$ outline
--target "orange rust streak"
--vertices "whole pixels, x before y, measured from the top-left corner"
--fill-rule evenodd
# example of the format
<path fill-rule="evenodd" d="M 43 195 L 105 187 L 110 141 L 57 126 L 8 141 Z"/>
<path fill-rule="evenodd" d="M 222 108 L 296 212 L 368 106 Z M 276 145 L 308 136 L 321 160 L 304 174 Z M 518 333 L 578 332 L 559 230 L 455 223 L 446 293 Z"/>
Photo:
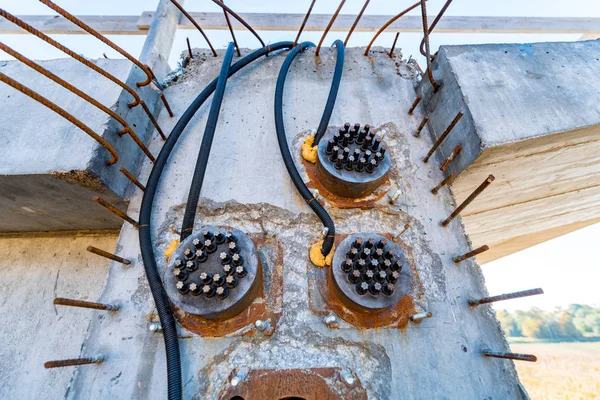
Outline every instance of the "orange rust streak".
<path fill-rule="evenodd" d="M 342 209 L 356 208 L 363 209 L 369 209 L 377 207 L 376 203 L 384 197 L 389 190 L 390 186 L 389 178 L 387 178 L 385 182 L 371 194 L 365 197 L 355 199 L 339 197 L 329 191 L 323 186 L 319 182 L 317 178 L 316 165 L 306 161 L 303 157 L 300 157 L 302 163 L 309 178 L 309 180 L 305 185 L 310 189 L 317 189 L 322 196 L 334 207 Z"/>
<path fill-rule="evenodd" d="M 231 318 L 222 321 L 210 320 L 194 315 L 183 312 L 173 305 L 176 310 L 176 317 L 181 325 L 190 331 L 204 337 L 221 337 L 238 331 L 248 326 L 253 326 L 254 322 L 259 319 L 265 321 L 271 319 L 271 326 L 275 327 L 282 314 L 283 276 L 283 250 L 281 245 L 277 240 L 267 237 L 262 232 L 248 235 L 258 249 L 268 246 L 267 252 L 269 260 L 269 269 L 271 273 L 271 284 L 267 295 L 264 291 L 264 283 L 261 277 L 257 296 L 249 306 L 239 314 Z M 249 337 L 255 333 L 253 327 L 242 334 Z"/>

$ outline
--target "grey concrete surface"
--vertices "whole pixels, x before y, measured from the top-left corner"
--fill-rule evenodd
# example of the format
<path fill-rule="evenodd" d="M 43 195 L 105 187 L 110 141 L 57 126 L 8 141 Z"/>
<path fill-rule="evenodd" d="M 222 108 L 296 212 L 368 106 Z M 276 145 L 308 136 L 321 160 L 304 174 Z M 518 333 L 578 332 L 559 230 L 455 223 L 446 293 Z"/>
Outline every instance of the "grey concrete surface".
<path fill-rule="evenodd" d="M 422 80 L 419 90 L 425 96 L 423 104 L 429 116 L 429 125 L 437 138 L 458 112 L 463 111 L 465 116 L 442 144 L 437 152 L 440 158 L 446 157 L 460 142 L 463 146 L 463 152 L 447 171 L 457 175 L 472 163 L 487 149 L 508 144 L 593 126 L 600 124 L 600 91 L 597 84 L 600 65 L 600 39 L 578 42 L 442 46 L 433 65 L 434 76 L 443 87 L 434 95 L 427 79 Z"/>
<path fill-rule="evenodd" d="M 408 222 L 413 226 L 402 237 L 412 250 L 425 295 L 419 298 L 418 307 L 432 312 L 434 317 L 404 330 L 390 329 L 359 330 L 342 321 L 340 330 L 331 330 L 309 309 L 308 290 L 308 247 L 319 238 L 322 225 L 298 195 L 286 173 L 278 148 L 274 126 L 273 103 L 275 80 L 285 54 L 273 55 L 238 73 L 228 84 L 199 205 L 196 225 L 230 225 L 248 232 L 265 232 L 281 241 L 284 252 L 284 280 L 283 315 L 272 336 L 202 338 L 180 329 L 185 398 L 215 399 L 233 368 L 266 368 L 345 367 L 354 370 L 368 390 L 369 399 L 447 399 L 520 398 L 524 397 L 512 361 L 483 358 L 479 352 L 483 346 L 505 351 L 508 347 L 490 306 L 469 309 L 467 299 L 487 294 L 480 269 L 471 259 L 457 266 L 451 258 L 471 248 L 458 217 L 447 229 L 439 226 L 455 206 L 447 188 L 434 197 L 429 190 L 444 177 L 434 163 L 423 164 L 421 160 L 432 144 L 426 133 L 421 140 L 411 136 L 423 116 L 406 114 L 415 96 L 413 73 L 399 58 L 391 59 L 379 48 L 369 57 L 362 56 L 363 49 L 347 49 L 344 77 L 330 125 L 340 125 L 347 121 L 388 126 L 388 141 L 392 160 L 392 191 L 399 187 L 403 193 L 395 206 L 388 206 L 384 198 L 374 210 L 341 210 L 326 206 L 335 221 L 338 233 L 370 232 L 396 232 Z M 116 318 L 92 319 L 85 343 L 86 351 L 107 353 L 107 362 L 92 368 L 80 367 L 65 391 L 67 398 L 131 398 L 160 399 L 166 397 L 165 356 L 161 335 L 149 333 L 147 326 L 154 309 L 140 257 L 137 231 L 126 224 L 118 241 L 119 254 L 135 261 L 128 269 L 112 264 L 101 298 L 121 300 L 124 306 Z M 158 265 L 164 269 L 166 262 L 163 252 L 176 236 L 170 227 L 180 227 L 192 173 L 209 108 L 208 102 L 197 114 L 182 137 L 161 180 L 153 214 L 152 228 Z M 325 48 L 317 61 L 312 49 L 299 56 L 291 68 L 284 95 L 284 116 L 288 139 L 297 154 L 306 131 L 317 126 L 327 96 L 335 62 L 335 52 Z M 190 102 L 219 71 L 223 52 L 216 58 L 198 51 L 182 77 L 166 91 L 177 118 L 170 120 L 163 111 L 159 123 L 171 128 Z M 142 196 L 136 192 L 131 199 L 128 214 L 136 216 Z M 144 161 L 140 179 L 144 181 L 152 166 Z M 159 150 L 159 142 L 152 143 L 154 153 Z"/>
<path fill-rule="evenodd" d="M 116 246 L 117 235 L 109 236 L 7 238 L 0 238 L 0 308 L 2 312 L 0 358 L 0 399 L 60 399 L 68 396 L 70 384 L 77 374 L 77 370 L 71 367 L 46 370 L 43 365 L 46 361 L 81 357 L 90 355 L 96 351 L 84 344 L 92 320 L 119 318 L 114 314 L 85 309 L 52 305 L 54 297 L 64 297 L 92 301 L 102 300 L 101 296 L 107 275 L 109 261 L 85 251 L 88 244 L 111 250 Z"/>
<path fill-rule="evenodd" d="M 135 174 L 140 157 L 145 157 L 129 135 L 119 137 L 117 133 L 122 127 L 103 112 L 60 86 L 17 61 L 0 61 L 0 70 L 65 109 L 113 145 L 119 155 L 119 161 L 110 167 L 105 164 L 110 158 L 109 153 L 87 134 L 43 105 L 4 84 L 0 85 L 0 107 L 4 121 L 0 129 L 0 157 L 3 161 L 0 167 L 0 222 L 0 231 L 29 231 L 97 229 L 115 229 L 121 226 L 116 217 L 94 217 L 99 207 L 92 201 L 93 193 L 104 195 L 116 201 L 126 199 L 130 183 L 118 170 L 123 167 Z M 40 62 L 42 66 L 58 75 L 122 116 L 144 142 L 150 142 L 152 134 L 157 135 L 140 106 L 130 109 L 126 105 L 133 100 L 130 95 L 105 78 L 73 59 L 60 59 Z M 141 81 L 141 71 L 125 60 L 100 59 L 94 62 L 99 66 L 135 88 L 135 82 Z M 152 111 L 157 105 L 157 92 L 148 86 L 137 90 Z M 21 215 L 12 210 L 26 207 L 44 218 L 37 219 L 26 213 L 28 221 L 23 221 Z M 45 185 L 41 193 L 39 184 Z"/>

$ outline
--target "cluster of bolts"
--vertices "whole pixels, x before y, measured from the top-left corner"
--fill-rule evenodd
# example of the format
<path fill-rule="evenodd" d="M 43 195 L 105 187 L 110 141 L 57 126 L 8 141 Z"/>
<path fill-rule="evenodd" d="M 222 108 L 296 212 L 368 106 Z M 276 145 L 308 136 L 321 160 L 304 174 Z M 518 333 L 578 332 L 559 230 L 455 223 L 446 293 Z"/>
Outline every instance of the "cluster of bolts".
<path fill-rule="evenodd" d="M 370 125 L 366 124 L 361 131 L 359 123 L 354 125 L 353 129 L 350 129 L 350 124 L 346 123 L 343 128 L 333 135 L 333 138 L 328 140 L 325 152 L 329 157 L 329 161 L 333 162 L 336 169 L 342 170 L 373 173 L 375 169 L 379 166 L 385 155 L 386 148 L 381 145 L 383 136 L 370 134 Z"/>
<path fill-rule="evenodd" d="M 388 243 L 386 239 L 382 239 L 378 241 L 372 238 L 367 239 L 366 241 L 361 238 L 356 238 L 352 244 L 350 249 L 340 267 L 347 275 L 348 281 L 355 285 L 355 291 L 360 295 L 370 294 L 376 296 L 382 293 L 385 295 L 390 296 L 394 293 L 395 285 L 399 278 L 405 259 L 402 254 L 396 254 L 391 250 L 386 248 Z"/>
<path fill-rule="evenodd" d="M 176 288 L 183 295 L 190 293 L 194 296 L 202 295 L 208 298 L 216 297 L 223 300 L 228 297 L 230 290 L 235 288 L 238 284 L 240 279 L 246 276 L 248 272 L 244 265 L 244 261 L 237 243 L 237 238 L 230 232 L 225 233 L 219 232 L 215 234 L 205 229 L 198 238 L 192 240 L 193 248 L 186 248 L 183 252 L 184 259 L 175 258 L 173 272 L 177 279 Z M 224 272 L 213 274 L 198 270 L 201 264 L 207 261 L 209 254 L 217 252 L 220 246 L 226 247 L 226 251 L 219 252 L 219 256 Z M 195 280 L 190 278 L 190 274 L 196 271 L 200 272 Z"/>

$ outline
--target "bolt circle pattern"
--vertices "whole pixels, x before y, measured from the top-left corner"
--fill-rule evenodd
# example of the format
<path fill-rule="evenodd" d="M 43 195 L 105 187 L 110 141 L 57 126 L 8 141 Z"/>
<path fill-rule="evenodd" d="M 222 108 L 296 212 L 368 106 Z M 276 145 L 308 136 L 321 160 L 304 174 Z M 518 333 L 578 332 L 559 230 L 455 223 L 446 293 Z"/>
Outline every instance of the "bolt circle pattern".
<path fill-rule="evenodd" d="M 338 245 L 334 255 L 331 268 L 334 283 L 344 297 L 348 300 L 361 308 L 374 311 L 387 308 L 397 303 L 403 295 L 408 293 L 410 286 L 410 279 L 409 266 L 402 249 L 390 240 L 376 234 L 369 233 L 361 234 L 350 235 Z"/>
<path fill-rule="evenodd" d="M 333 138 L 343 133 L 344 128 L 340 129 L 331 127 L 319 142 L 317 154 L 317 177 L 322 185 L 328 190 L 338 196 L 348 198 L 357 198 L 366 196 L 373 192 L 385 181 L 391 165 L 391 159 L 389 151 L 384 150 L 382 157 L 376 157 L 377 152 L 385 148 L 385 140 L 381 140 L 376 146 L 375 139 L 380 140 L 378 135 L 372 138 L 371 145 L 363 145 L 364 141 L 359 144 L 353 142 L 345 146 L 340 139 Z M 333 156 L 336 155 L 336 147 L 338 157 L 344 155 L 344 148 L 349 149 L 348 155 L 344 160 L 357 156 L 354 162 L 332 160 Z M 366 166 L 376 159 L 378 164 L 371 169 Z M 358 167 L 358 160 L 365 157 L 364 166 Z M 329 140 L 338 140 L 331 151 Z M 376 130 L 371 130 L 368 135 L 373 135 Z"/>
<path fill-rule="evenodd" d="M 219 316 L 227 312 L 238 304 L 246 300 L 257 280 L 258 262 L 256 249 L 252 240 L 239 230 L 229 230 L 221 229 L 211 226 L 206 226 L 191 235 L 182 242 L 174 252 L 168 266 L 165 278 L 165 288 L 172 302 L 181 310 L 191 314 L 210 319 L 219 319 Z"/>

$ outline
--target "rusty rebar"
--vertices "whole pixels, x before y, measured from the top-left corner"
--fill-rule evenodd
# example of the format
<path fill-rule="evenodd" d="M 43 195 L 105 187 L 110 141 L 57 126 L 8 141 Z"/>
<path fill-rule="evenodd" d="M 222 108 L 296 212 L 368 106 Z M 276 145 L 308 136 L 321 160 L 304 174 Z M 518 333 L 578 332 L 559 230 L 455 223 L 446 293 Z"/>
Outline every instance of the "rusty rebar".
<path fill-rule="evenodd" d="M 193 55 L 189 39 L 189 37 L 186 37 L 186 41 L 189 55 L 190 60 L 191 59 L 193 59 Z"/>
<path fill-rule="evenodd" d="M 79 27 L 116 51 L 133 63 L 145 73 L 147 77 L 145 81 L 136 83 L 137 87 L 147 86 L 152 80 L 152 74 L 150 71 L 149 67 L 143 64 L 138 60 L 123 49 L 88 25 L 56 4 L 49 0 L 38 0 L 71 22 Z"/>
<path fill-rule="evenodd" d="M 431 64 L 430 49 L 428 24 L 426 6 L 426 0 L 420 0 L 421 6 L 421 10 L 425 44 L 426 50 L 427 72 L 428 78 L 434 90 L 436 93 L 440 85 L 434 80 Z"/>
<path fill-rule="evenodd" d="M 422 80 L 422 78 L 423 78 L 425 74 L 424 72 L 416 60 L 415 59 L 415 64 L 418 70 Z"/>
<path fill-rule="evenodd" d="M 174 6 L 179 9 L 180 12 L 192 23 L 205 39 L 209 47 L 212 52 L 214 57 L 217 57 L 217 54 L 207 36 L 204 32 L 200 26 L 188 12 L 175 0 L 171 0 Z M 189 39 L 186 38 L 188 45 L 188 49 L 190 54 L 190 58 L 192 58 L 192 54 L 189 42 Z"/>
<path fill-rule="evenodd" d="M 431 190 L 431 191 L 433 194 L 437 194 L 440 189 L 447 184 L 453 180 L 455 176 L 454 173 L 450 173 L 447 177 L 442 180 L 438 185 Z"/>
<path fill-rule="evenodd" d="M 350 29 L 346 38 L 344 41 L 344 46 L 346 47 L 350 37 L 357 25 L 368 5 L 370 1 L 371 0 L 366 0 L 361 10 L 357 16 L 353 24 Z"/>
<path fill-rule="evenodd" d="M 312 0 L 311 4 L 304 18 L 296 37 L 294 42 L 293 47 L 295 47 L 306 24 L 313 8 L 316 1 L 317 0 Z"/>
<path fill-rule="evenodd" d="M 421 132 L 423 128 L 424 128 L 428 121 L 428 117 L 424 115 L 423 119 L 417 129 L 415 133 L 414 132 L 414 137 L 420 137 Z"/>
<path fill-rule="evenodd" d="M 540 287 L 535 289 L 527 290 L 518 292 L 508 293 L 495 296 L 487 297 L 475 300 L 468 300 L 468 304 L 472 307 L 475 307 L 479 305 L 484 304 L 500 301 L 508 300 L 518 298 L 526 297 L 535 295 L 539 295 L 544 293 Z"/>
<path fill-rule="evenodd" d="M 67 120 L 82 130 L 104 147 L 112 156 L 110 160 L 106 162 L 106 165 L 114 165 L 118 160 L 118 152 L 106 140 L 96 133 L 90 128 L 75 117 L 54 103 L 32 90 L 0 72 L 0 80 L 10 86 L 47 107 Z"/>
<path fill-rule="evenodd" d="M 92 246 L 88 246 L 87 251 L 92 253 L 112 260 L 123 264 L 127 265 L 131 264 L 131 261 L 115 255 L 111 253 L 105 251 Z"/>
<path fill-rule="evenodd" d="M 145 191 L 145 186 L 140 183 L 128 170 L 124 168 L 119 168 L 120 172 L 125 176 L 135 185 L 143 192 Z"/>
<path fill-rule="evenodd" d="M 145 103 L 136 92 L 119 79 L 100 68 L 96 65 L 85 58 L 74 52 L 25 22 L 0 8 L 0 15 L 7 19 L 9 21 L 34 35 L 78 61 L 116 84 L 126 91 L 134 98 L 133 102 L 127 105 L 131 108 L 140 104 L 147 115 L 161 137 L 165 140 L 167 140 L 157 122 Z"/>
<path fill-rule="evenodd" d="M 161 91 L 160 95 L 159 95 L 168 113 L 171 118 L 175 116 L 174 115 L 168 102 L 167 101 L 165 96 L 163 92 Z"/>
<path fill-rule="evenodd" d="M 406 223 L 401 231 L 397 233 L 392 236 L 393 240 L 395 241 L 404 233 L 410 228 L 410 224 Z"/>
<path fill-rule="evenodd" d="M 471 251 L 460 256 L 454 257 L 453 260 L 455 263 L 459 263 L 467 259 L 478 255 L 488 250 L 489 250 L 489 246 L 485 245 L 482 246 Z"/>
<path fill-rule="evenodd" d="M 223 13 L 229 30 L 232 37 L 232 40 L 234 44 L 238 57 L 241 57 L 241 53 L 235 36 L 233 28 L 226 10 L 224 9 L 223 8 Z M 224 3 L 224 0 L 221 1 Z"/>
<path fill-rule="evenodd" d="M 119 217 L 133 225 L 136 229 L 137 228 L 139 227 L 139 223 L 117 208 L 115 206 L 104 199 L 98 196 L 96 196 L 92 199 Z"/>
<path fill-rule="evenodd" d="M 44 363 L 44 367 L 47 369 L 71 366 L 83 365 L 87 364 L 102 363 L 105 357 L 102 353 L 94 356 L 89 357 L 72 359 L 60 360 L 49 361 Z"/>
<path fill-rule="evenodd" d="M 0 43 L 0 49 L 41 74 L 93 105 L 119 122 L 124 128 L 124 129 L 118 132 L 120 135 L 128 133 L 140 148 L 153 163 L 155 159 L 148 149 L 125 120 L 119 115 L 93 98 L 58 76 L 1 42 Z"/>
<path fill-rule="evenodd" d="M 330 20 L 319 42 L 314 55 L 318 56 L 323 42 L 328 32 L 336 19 L 344 4 L 346 0 L 341 0 L 341 1 L 337 9 Z"/>
<path fill-rule="evenodd" d="M 493 351 L 489 349 L 482 350 L 482 355 L 486 357 L 500 358 L 505 359 L 519 360 L 521 361 L 536 362 L 538 358 L 534 355 L 517 353 L 505 352 L 499 352 Z"/>
<path fill-rule="evenodd" d="M 364 54 L 366 57 L 368 54 L 370 49 L 377 38 L 387 27 L 393 23 L 398 19 L 412 10 L 420 5 L 420 1 L 419 1 L 410 6 L 409 7 L 393 17 L 389 20 L 379 29 L 370 42 L 367 47 Z"/>
<path fill-rule="evenodd" d="M 489 175 L 479 187 L 456 208 L 448 218 L 441 223 L 441 226 L 446 227 L 456 216 L 460 214 L 464 208 L 470 204 L 477 196 L 495 180 L 495 178 L 493 175 Z"/>
<path fill-rule="evenodd" d="M 389 53 L 389 57 L 391 58 L 393 57 L 393 53 L 398 39 L 399 37 L 400 32 L 397 32 L 391 48 Z"/>
<path fill-rule="evenodd" d="M 262 46 L 262 48 L 266 46 L 264 42 L 252 27 L 230 8 L 223 3 L 222 1 L 218 0 L 212 0 L 214 3 L 218 5 L 230 14 L 235 18 L 243 25 L 258 39 Z"/>
<path fill-rule="evenodd" d="M 440 11 L 430 26 L 428 31 L 429 35 L 432 33 L 435 27 L 453 0 L 447 0 L 443 7 L 440 10 Z M 423 38 L 420 44 L 420 51 L 423 56 L 426 56 L 426 52 L 424 47 L 425 45 L 425 39 Z"/>
<path fill-rule="evenodd" d="M 420 101 L 421 101 L 423 97 L 419 95 L 414 101 L 411 107 L 408 112 L 409 115 L 413 115 L 412 114 L 418 105 Z"/>
<path fill-rule="evenodd" d="M 429 158 L 433 155 L 435 151 L 450 132 L 460 120 L 463 116 L 463 112 L 458 112 L 454 119 L 442 134 L 436 141 L 423 161 L 426 163 L 428 162 Z"/>
<path fill-rule="evenodd" d="M 75 307 L 93 309 L 97 310 L 116 311 L 119 309 L 119 305 L 115 304 L 110 304 L 91 302 L 73 299 L 65 298 L 55 298 L 53 302 L 56 305 L 70 306 Z"/>
<path fill-rule="evenodd" d="M 462 150 L 462 147 L 459 143 L 448 156 L 444 161 L 440 167 L 440 169 L 443 173 L 445 171 L 453 160 Z"/>

